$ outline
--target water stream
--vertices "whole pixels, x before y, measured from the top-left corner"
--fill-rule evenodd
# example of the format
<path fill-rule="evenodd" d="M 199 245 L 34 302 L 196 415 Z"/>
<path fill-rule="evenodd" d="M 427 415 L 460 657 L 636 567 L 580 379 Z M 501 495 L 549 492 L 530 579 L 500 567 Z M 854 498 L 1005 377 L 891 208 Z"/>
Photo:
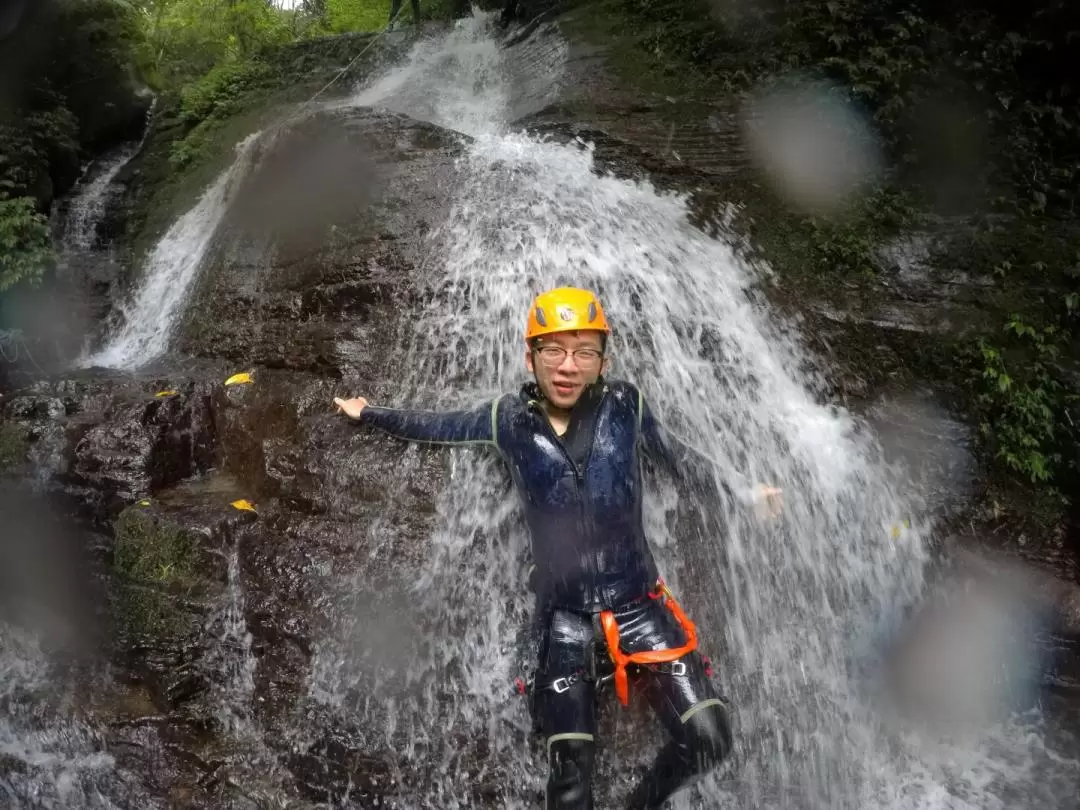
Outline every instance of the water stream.
<path fill-rule="evenodd" d="M 141 141 L 126 146 L 117 151 L 100 169 L 90 181 L 75 188 L 73 198 L 68 206 L 63 238 L 65 248 L 85 251 L 93 248 L 97 237 L 97 229 L 111 200 L 112 194 L 115 190 L 114 181 L 119 173 L 141 148 Z"/>
<path fill-rule="evenodd" d="M 236 157 L 203 194 L 196 205 L 175 222 L 156 245 L 144 263 L 139 283 L 130 300 L 121 305 L 121 322 L 101 349 L 83 358 L 78 365 L 85 367 L 100 366 L 118 368 L 136 368 L 162 355 L 167 349 L 178 319 L 183 314 L 184 305 L 196 279 L 204 257 L 214 238 L 235 186 L 252 164 L 262 133 L 255 132 L 236 145 Z"/>

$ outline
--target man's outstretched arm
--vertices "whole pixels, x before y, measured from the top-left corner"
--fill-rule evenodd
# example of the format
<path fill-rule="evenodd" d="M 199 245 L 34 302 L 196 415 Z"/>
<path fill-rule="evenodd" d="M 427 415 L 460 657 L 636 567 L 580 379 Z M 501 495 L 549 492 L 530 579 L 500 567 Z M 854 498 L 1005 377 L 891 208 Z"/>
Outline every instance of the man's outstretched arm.
<path fill-rule="evenodd" d="M 369 405 L 366 399 L 358 398 L 346 400 L 337 397 L 334 401 L 338 408 L 359 424 L 369 425 L 397 438 L 412 441 L 441 444 L 497 444 L 497 430 L 496 426 L 498 403 L 497 399 L 472 409 L 444 412 L 388 408 Z"/>
<path fill-rule="evenodd" d="M 698 487 L 706 491 L 712 491 L 718 488 L 724 494 L 744 504 L 752 504 L 762 495 L 772 501 L 780 495 L 781 490 L 772 487 L 756 488 L 748 484 L 735 490 L 717 477 L 714 470 L 716 462 L 677 437 L 664 427 L 650 410 L 642 392 L 637 389 L 639 430 L 645 453 L 677 481 L 685 485 Z"/>

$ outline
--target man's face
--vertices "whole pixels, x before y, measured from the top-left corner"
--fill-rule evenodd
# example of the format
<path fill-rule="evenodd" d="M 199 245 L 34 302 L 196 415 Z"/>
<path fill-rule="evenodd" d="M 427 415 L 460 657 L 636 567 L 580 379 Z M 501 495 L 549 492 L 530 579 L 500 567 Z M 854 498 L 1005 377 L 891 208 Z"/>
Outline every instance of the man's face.
<path fill-rule="evenodd" d="M 601 359 L 602 345 L 602 332 L 595 330 L 584 330 L 558 333 L 545 336 L 534 346 L 526 350 L 526 367 L 534 375 L 544 397 L 554 406 L 564 409 L 571 409 L 581 396 L 586 386 L 596 381 L 606 366 L 606 361 Z M 552 359 L 543 351 L 537 351 L 543 347 L 560 348 L 565 351 L 565 356 Z M 597 358 L 575 357 L 574 352 L 578 350 L 591 350 L 597 353 Z"/>

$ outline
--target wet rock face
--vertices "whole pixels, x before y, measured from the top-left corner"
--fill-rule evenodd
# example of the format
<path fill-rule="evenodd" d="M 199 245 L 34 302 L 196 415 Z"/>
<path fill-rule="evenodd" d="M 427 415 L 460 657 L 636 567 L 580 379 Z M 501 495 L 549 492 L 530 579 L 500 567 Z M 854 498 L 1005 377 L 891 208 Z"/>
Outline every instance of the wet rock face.
<path fill-rule="evenodd" d="M 166 389 L 167 381 L 137 381 L 87 375 L 80 379 L 35 384 L 6 398 L 0 412 L 6 424 L 25 430 L 29 456 L 49 473 L 64 493 L 91 507 L 99 520 L 115 515 L 122 505 L 208 469 L 214 462 L 215 432 L 206 385 L 188 381 L 186 385 L 172 381 L 178 389 Z"/>
<path fill-rule="evenodd" d="M 350 366 L 371 377 L 377 368 L 368 358 L 386 359 L 370 350 L 372 340 L 395 328 L 395 314 L 406 291 L 411 269 L 417 264 L 422 238 L 451 191 L 452 160 L 459 148 L 459 139 L 433 126 L 388 113 L 348 109 L 321 113 L 268 134 L 258 171 L 244 181 L 222 227 L 220 246 L 203 275 L 204 281 L 178 346 L 182 353 L 340 378 Z"/>
<path fill-rule="evenodd" d="M 94 370 L 70 379 L 39 381 L 8 392 L 0 407 L 14 469 L 36 462 L 45 487 L 110 531 L 99 550 L 104 587 L 98 597 L 117 679 L 141 696 L 136 707 L 122 694 L 92 711 L 122 768 L 133 769 L 154 796 L 170 795 L 183 806 L 246 807 L 261 795 L 291 795 L 295 806 L 346 794 L 389 795 L 395 792 L 392 761 L 364 750 L 351 730 L 328 725 L 308 739 L 304 715 L 315 645 L 341 605 L 328 592 L 362 553 L 370 527 L 385 516 L 385 482 L 409 449 L 385 436 L 365 438 L 331 407 L 333 396 L 361 393 L 378 400 L 390 390 L 404 306 L 412 297 L 425 234 L 452 193 L 460 136 L 392 114 L 340 109 L 292 122 L 263 142 L 259 168 L 241 183 L 174 344 L 177 356 L 164 358 L 157 367 L 182 372 L 123 375 Z M 404 592 L 405 564 L 418 560 L 445 474 L 445 452 L 423 449 L 408 491 L 395 495 L 392 548 L 368 574 Z M 225 387 L 225 378 L 239 370 L 253 371 L 255 383 Z M 155 757 L 172 777 L 172 788 L 153 774 Z M 256 513 L 231 507 L 239 498 L 253 502 Z M 254 747 L 238 758 L 238 739 Z M 274 767 L 251 766 L 269 755 Z"/>

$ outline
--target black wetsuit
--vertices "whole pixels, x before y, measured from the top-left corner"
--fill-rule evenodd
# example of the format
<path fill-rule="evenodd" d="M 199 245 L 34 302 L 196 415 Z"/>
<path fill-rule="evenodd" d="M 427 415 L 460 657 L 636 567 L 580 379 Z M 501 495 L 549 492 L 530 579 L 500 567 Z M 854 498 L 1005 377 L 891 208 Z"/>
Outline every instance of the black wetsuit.
<path fill-rule="evenodd" d="M 645 536 L 642 518 L 641 452 L 683 480 L 700 462 L 692 451 L 671 437 L 653 417 L 638 389 L 625 381 L 600 381 L 588 387 L 573 409 L 566 434 L 557 437 L 542 407 L 535 383 L 468 411 L 435 412 L 366 407 L 359 420 L 403 439 L 450 444 L 470 443 L 491 445 L 506 462 L 523 502 L 530 531 L 541 645 L 533 708 L 538 726 L 547 737 L 550 771 L 547 793 L 548 810 L 592 808 L 591 782 L 595 725 L 595 695 L 590 662 L 597 650 L 604 651 L 597 615 L 605 609 L 615 612 L 624 652 L 676 648 L 686 643 L 683 632 L 660 601 L 649 597 L 657 582 L 657 570 Z M 658 807 L 669 794 L 719 763 L 730 749 L 731 741 L 725 706 L 713 690 L 700 655 L 695 651 L 674 664 L 637 668 L 634 676 L 673 738 L 633 795 L 631 807 Z"/>

